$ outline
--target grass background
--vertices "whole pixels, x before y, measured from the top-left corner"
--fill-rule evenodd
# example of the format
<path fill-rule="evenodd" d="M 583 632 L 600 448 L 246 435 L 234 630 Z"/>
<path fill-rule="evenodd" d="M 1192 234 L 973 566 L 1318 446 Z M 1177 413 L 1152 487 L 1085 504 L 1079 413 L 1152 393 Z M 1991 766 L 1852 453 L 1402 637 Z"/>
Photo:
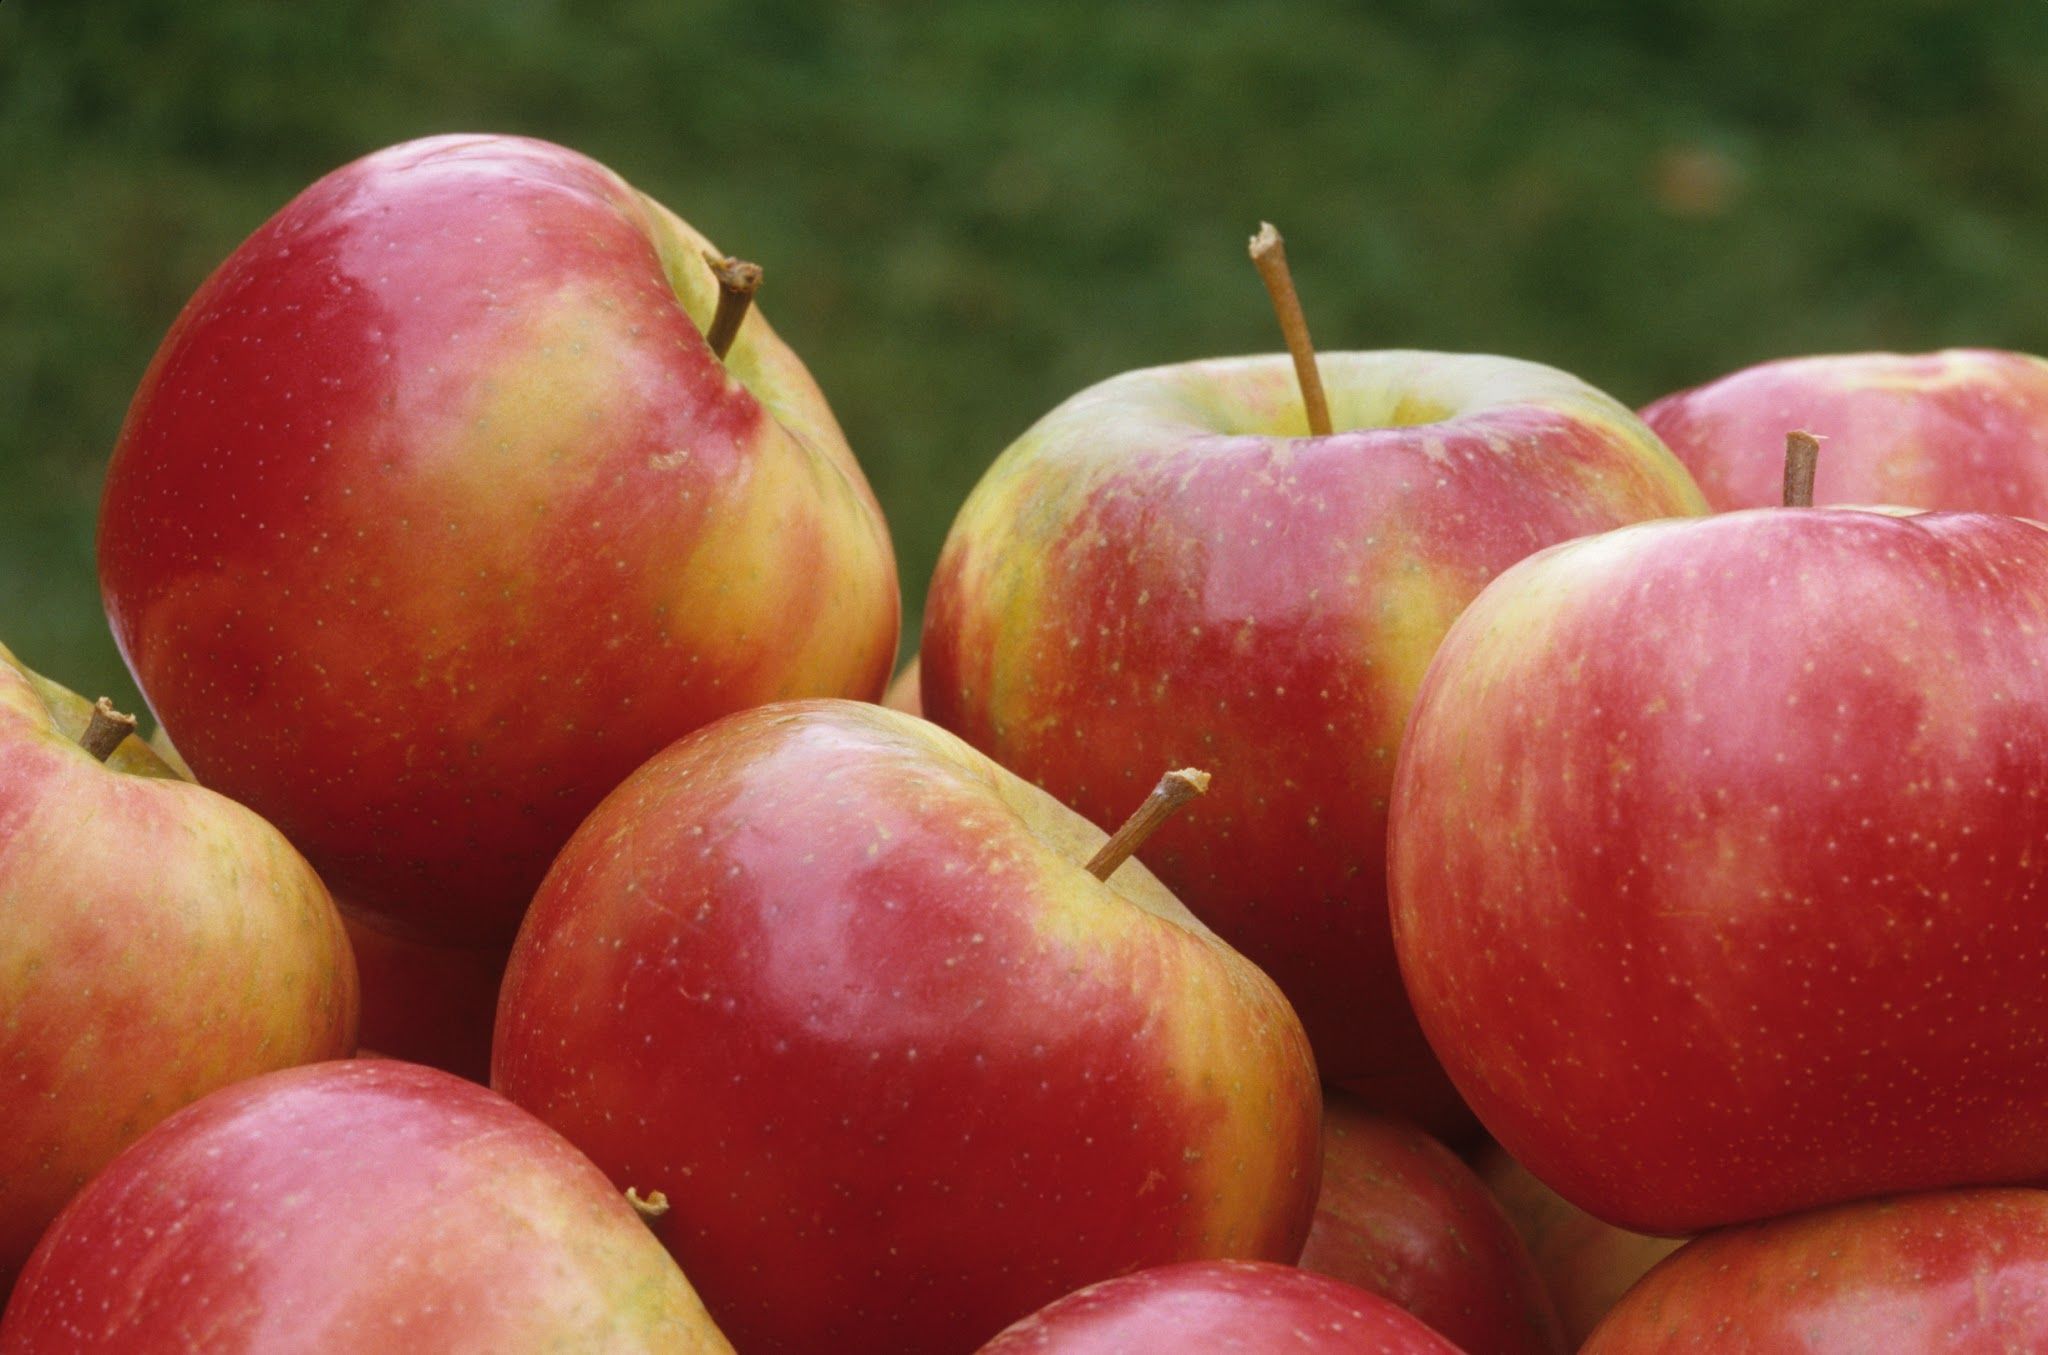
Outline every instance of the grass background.
<path fill-rule="evenodd" d="M 1326 347 L 1416 346 L 1509 353 L 1559 364 L 1635 403 L 1775 354 L 1971 343 L 2048 351 L 2048 4 L 1893 0 L 1829 7 L 1756 0 L 1394 0 L 1369 7 L 1311 2 L 900 5 L 766 0 L 730 5 L 648 0 L 329 0 L 300 4 L 165 0 L 0 0 L 0 640 L 60 681 L 133 701 L 98 606 L 91 543 L 100 475 L 134 383 L 183 299 L 247 232 L 318 174 L 380 145 L 436 131 L 505 130 L 544 136 L 589 152 L 770 273 L 762 305 L 820 378 L 890 515 L 912 624 L 950 516 L 989 460 L 1040 413 L 1082 386 L 1132 366 L 1278 346 L 1242 242 L 1263 216 L 1281 224 L 1318 340 Z"/>

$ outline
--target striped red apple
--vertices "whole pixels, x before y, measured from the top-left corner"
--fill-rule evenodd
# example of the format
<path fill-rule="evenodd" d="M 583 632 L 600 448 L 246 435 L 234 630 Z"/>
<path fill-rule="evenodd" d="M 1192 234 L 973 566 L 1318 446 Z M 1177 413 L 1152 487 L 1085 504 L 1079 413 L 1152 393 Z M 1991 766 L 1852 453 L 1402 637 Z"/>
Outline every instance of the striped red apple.
<path fill-rule="evenodd" d="M 784 696 L 880 696 L 896 646 L 898 603 L 891 548 L 876 504 L 817 386 L 757 312 L 709 339 L 724 283 L 700 234 L 600 164 L 561 147 L 521 138 L 447 135 L 390 148 L 334 171 L 299 195 L 241 245 L 185 306 L 137 390 L 108 473 L 99 532 L 101 585 L 116 637 L 149 702 L 203 782 L 267 815 L 356 909 L 422 941 L 477 946 L 506 942 L 553 855 L 588 810 L 638 763 L 680 734 L 728 712 Z"/>
<path fill-rule="evenodd" d="M 874 705 L 846 701 L 775 704 L 726 718 L 660 753 L 605 800 L 563 850 L 522 927 L 501 992 L 492 1084 L 565 1134 L 620 1183 L 663 1191 L 675 1207 L 651 1224 L 688 1272 L 720 1325 L 743 1351 L 953 1355 L 1073 1288 L 1143 1266 L 1211 1256 L 1293 1261 L 1309 1226 L 1318 1176 L 1318 1088 L 1301 1026 L 1273 983 L 1193 917 L 1140 863 L 1098 859 L 1103 833 L 935 725 Z"/>
<path fill-rule="evenodd" d="M 1390 872 L 1394 933 L 1415 1010 L 1458 1086 L 1503 1147 L 1567 1199 L 1604 1220 L 1643 1233 L 1687 1232 L 1877 1194 L 1957 1185 L 2039 1181 L 2048 1171 L 2048 986 L 2043 842 L 2048 840 L 2048 529 L 1990 514 L 1776 508 L 1641 525 L 1556 547 L 1501 575 L 1452 627 L 1424 684 L 1396 776 Z"/>
<path fill-rule="evenodd" d="M 1446 628 L 1491 577 L 1541 546 L 1626 523 L 1705 509 L 1682 468 L 1625 407 L 1550 367 L 1502 358 L 1410 352 L 1324 354 L 1318 360 L 1337 432 L 1309 436 L 1290 360 L 1283 356 L 1199 362 L 1126 374 L 1078 394 L 1039 421 L 996 461 L 954 521 L 931 588 L 922 646 L 924 713 L 1093 820 L 1119 816 L 1159 766 L 1199 763 L 1218 777 L 1200 821 L 1167 825 L 1149 861 L 1188 906 L 1275 978 L 1303 1017 L 1325 1077 L 1445 1129 L 1461 1120 L 1408 1009 L 1385 920 L 1385 827 L 1396 752 L 1421 675 Z"/>
<path fill-rule="evenodd" d="M 218 1087 L 271 1070 L 352 1053 L 356 1041 L 357 977 L 341 919 L 312 868 L 273 827 L 240 805 L 181 779 L 119 720 L 26 668 L 0 648 L 0 1048 L 0 1294 L 63 1204 L 122 1149 L 163 1118 Z"/>
<path fill-rule="evenodd" d="M 1823 504 L 1885 504 L 2048 517 L 2048 361 L 2021 353 L 1982 349 L 1954 349 L 1924 354 L 1863 353 L 1810 356 L 1766 362 L 1658 400 L 1641 411 L 1644 419 L 1686 464 L 1717 511 L 1776 505 L 1785 432 L 1804 428 L 1827 439 L 1816 493 Z"/>

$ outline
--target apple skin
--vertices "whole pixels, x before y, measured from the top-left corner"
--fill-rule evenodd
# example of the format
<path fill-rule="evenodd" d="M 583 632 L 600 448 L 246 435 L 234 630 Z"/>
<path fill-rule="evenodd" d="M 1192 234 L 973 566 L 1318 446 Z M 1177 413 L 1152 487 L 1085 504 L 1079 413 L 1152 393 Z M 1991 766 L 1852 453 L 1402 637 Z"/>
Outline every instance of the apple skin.
<path fill-rule="evenodd" d="M 1853 1204 L 1718 1232 L 1689 1243 L 1655 1268 L 1618 1303 L 1584 1345 L 1581 1355 L 1656 1355 L 1660 1352 L 1807 1352 L 1811 1355 L 1952 1355 L 1956 1352 L 2037 1351 L 2048 1347 L 2048 1191 L 1993 1188 L 1934 1193 Z"/>
<path fill-rule="evenodd" d="M 156 1127 L 80 1194 L 40 1245 L 0 1323 L 0 1351 L 8 1355 L 169 1355 L 203 1349 L 213 1355 L 379 1355 L 396 1350 L 476 1353 L 554 1350 L 731 1355 L 688 1283 L 605 1176 L 557 1135 L 489 1090 L 439 1071 L 389 1060 L 345 1060 L 270 1074 L 215 1093 Z"/>
<path fill-rule="evenodd" d="M 1408 992 L 1449 1073 L 1502 1146 L 1573 1204 L 1630 1231 L 1678 1234 L 1876 1194 L 2047 1176 L 2048 922 L 2039 854 L 2048 829 L 2047 531 L 2024 520 L 1984 514 L 1770 509 L 1634 527 L 1555 548 L 1501 575 L 1452 628 L 1427 678 L 1401 754 L 1392 819 L 1392 922 Z"/>
<path fill-rule="evenodd" d="M 2048 517 L 2048 361 L 2017 352 L 1960 349 L 1917 355 L 1866 353 L 1795 358 L 1764 363 L 1656 401 L 1641 414 L 1691 471 L 1716 511 L 1780 504 L 1785 434 L 1799 428 L 1825 437 L 1816 477 L 1817 502 L 1883 504 Z"/>
<path fill-rule="evenodd" d="M 1491 576 L 1543 545 L 1641 519 L 1705 511 L 1679 464 L 1624 407 L 1561 371 L 1511 359 L 1390 351 L 1320 356 L 1337 435 L 1305 438 L 1292 365 L 1285 356 L 1209 361 L 1128 373 L 1073 396 L 1011 445 L 967 500 L 942 550 L 925 615 L 922 695 L 926 715 L 1098 823 L 1121 817 L 1164 766 L 1200 765 L 1218 778 L 1198 818 L 1166 825 L 1146 854 L 1163 883 L 1280 984 L 1308 1028 L 1324 1077 L 1449 1135 L 1464 1116 L 1436 1069 L 1402 993 L 1385 918 L 1385 822 L 1395 754 L 1415 691 L 1442 632 Z"/>
<path fill-rule="evenodd" d="M 1474 1167 L 1520 1235 L 1554 1304 L 1568 1349 L 1577 1350 L 1606 1313 L 1650 1269 L 1686 1241 L 1631 1232 L 1603 1222 L 1563 1199 L 1496 1145 L 1489 1145 L 1476 1161 Z"/>
<path fill-rule="evenodd" d="M 605 800 L 564 849 L 523 924 L 501 992 L 492 1084 L 563 1132 L 617 1181 L 665 1191 L 675 1208 L 652 1223 L 736 1345 L 745 1351 L 960 1352 L 1074 1287 L 1146 1265 L 1221 1255 L 1292 1261 L 1308 1230 L 1319 1175 L 1319 1093 L 1305 1036 L 1277 987 L 1190 915 L 1136 860 L 1102 883 L 1081 868 L 1105 835 L 936 726 L 876 705 L 841 701 L 778 704 L 731 716 L 664 750 Z"/>
<path fill-rule="evenodd" d="M 893 557 L 878 508 L 814 382 L 755 310 L 722 365 L 700 335 L 716 301 L 702 236 L 594 161 L 549 143 L 508 137 L 447 135 L 388 148 L 326 175 L 259 228 L 189 300 L 142 379 L 105 483 L 98 548 L 103 598 L 128 667 L 202 782 L 266 814 L 307 854 L 335 890 L 388 929 L 442 944 L 506 944 L 554 853 L 587 811 L 636 765 L 678 735 L 730 711 L 789 695 L 880 696 L 895 652 L 899 613 Z"/>
<path fill-rule="evenodd" d="M 923 715 L 921 695 L 921 656 L 915 654 L 891 682 L 884 695 L 882 703 L 889 708 L 920 717 Z"/>
<path fill-rule="evenodd" d="M 1562 1355 L 1568 1350 L 1557 1315 L 1527 1248 L 1499 1204 L 1471 1168 L 1448 1149 L 1411 1124 L 1366 1110 L 1346 1094 L 1332 1091 L 1325 1098 L 1322 1183 L 1316 1213 L 1299 1266 L 1390 1299 L 1459 1346 L 1496 1355 Z"/>
<path fill-rule="evenodd" d="M 499 987 L 510 947 L 475 948 L 434 945 L 394 936 L 344 910 L 342 914 L 356 958 L 362 988 L 358 1052 L 432 1066 L 481 1083 L 488 1083 L 490 1050 Z"/>
<path fill-rule="evenodd" d="M 1173 1352 L 1177 1355 L 1241 1355 L 1245 1352 L 1298 1352 L 1302 1355 L 1458 1355 L 1459 1348 L 1389 1299 L 1307 1271 L 1270 1263 L 1228 1260 L 1187 1262 L 1157 1267 L 1101 1282 L 1064 1298 L 1010 1327 L 981 1349 L 980 1355 L 1134 1355 L 1138 1352 Z"/>
<path fill-rule="evenodd" d="M 177 778 L 137 736 L 126 738 L 103 766 L 77 744 L 92 711 L 86 700 L 28 671 L 0 646 L 0 1010 L 0 1280 L 1 1294 L 63 1204 L 126 1145 L 174 1110 L 227 1083 L 290 1065 L 345 1055 L 356 1046 L 357 978 L 343 927 L 320 880 L 280 833 L 245 808 Z"/>

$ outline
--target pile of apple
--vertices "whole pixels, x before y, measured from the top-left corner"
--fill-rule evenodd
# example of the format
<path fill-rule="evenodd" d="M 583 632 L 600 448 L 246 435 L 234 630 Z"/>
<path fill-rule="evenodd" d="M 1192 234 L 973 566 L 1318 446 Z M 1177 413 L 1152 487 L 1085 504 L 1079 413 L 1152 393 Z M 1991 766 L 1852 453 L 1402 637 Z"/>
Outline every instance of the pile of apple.
<path fill-rule="evenodd" d="M 533 140 L 465 135 L 399 145 L 323 177 L 247 240 L 186 305 L 141 382 L 107 474 L 99 566 L 112 631 L 160 726 L 153 738 L 0 652 L 0 1340 L 0 1352 L 1310 1352 L 2048 1349 L 2048 1123 L 2048 530 L 2022 515 L 2048 516 L 2048 362 L 1993 351 L 1778 361 L 1633 412 L 1564 372 L 1514 359 L 1403 351 L 1316 354 L 1271 229 L 1252 243 L 1289 351 L 1128 373 L 1075 395 L 1003 453 L 959 513 L 931 584 L 920 658 L 882 703 L 900 630 L 897 570 L 879 507 L 816 384 L 750 302 L 762 276 L 592 160 Z"/>

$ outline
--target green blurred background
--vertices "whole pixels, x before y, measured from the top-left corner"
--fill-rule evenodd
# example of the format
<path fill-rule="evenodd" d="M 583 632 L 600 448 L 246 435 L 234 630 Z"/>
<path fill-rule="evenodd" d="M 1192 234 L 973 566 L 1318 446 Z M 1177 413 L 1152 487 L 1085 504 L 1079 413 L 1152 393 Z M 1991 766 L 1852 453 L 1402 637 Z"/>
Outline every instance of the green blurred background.
<path fill-rule="evenodd" d="M 2048 4 L 1878 0 L 1824 7 L 1765 0 L 1405 0 L 1364 8 L 1333 3 L 900 5 L 648 0 L 310 0 L 302 4 L 137 0 L 0 0 L 0 641 L 67 684 L 133 701 L 98 607 L 90 544 L 100 476 L 134 382 L 183 299 L 247 232 L 324 170 L 385 144 L 434 131 L 508 129 L 588 151 L 769 272 L 762 305 L 821 380 L 890 515 L 912 624 L 950 515 L 991 457 L 1044 410 L 1084 385 L 1133 366 L 1278 346 L 1243 242 L 1262 216 L 1279 223 L 1323 347 L 1420 346 L 1517 354 L 1562 365 L 1634 404 L 1774 354 L 1971 343 L 2048 351 Z"/>

